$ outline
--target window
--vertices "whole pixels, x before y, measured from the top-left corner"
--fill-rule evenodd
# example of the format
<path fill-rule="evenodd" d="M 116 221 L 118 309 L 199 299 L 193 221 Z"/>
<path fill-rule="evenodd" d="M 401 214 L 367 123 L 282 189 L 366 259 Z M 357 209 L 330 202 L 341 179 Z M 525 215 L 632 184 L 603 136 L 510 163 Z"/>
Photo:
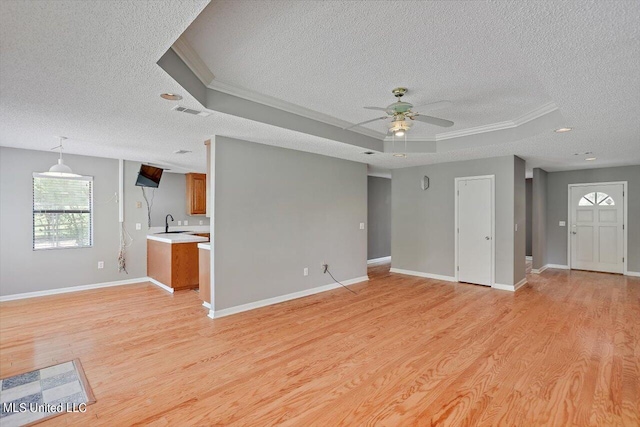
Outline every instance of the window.
<path fill-rule="evenodd" d="M 609 196 L 605 193 L 597 192 L 592 192 L 582 197 L 579 202 L 579 206 L 614 206 L 615 204 L 614 200 Z"/>
<path fill-rule="evenodd" d="M 69 178 L 53 177 L 42 174 L 33 173 L 33 250 L 49 249 L 92 247 L 92 214 L 93 196 L 92 191 L 93 177 L 79 177 Z"/>

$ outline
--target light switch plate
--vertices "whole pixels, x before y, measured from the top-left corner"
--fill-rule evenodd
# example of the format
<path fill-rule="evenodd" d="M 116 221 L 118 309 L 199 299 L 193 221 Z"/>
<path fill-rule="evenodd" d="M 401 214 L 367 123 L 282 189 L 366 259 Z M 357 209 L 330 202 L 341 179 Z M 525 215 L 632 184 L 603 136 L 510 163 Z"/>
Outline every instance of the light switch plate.
<path fill-rule="evenodd" d="M 308 268 L 304 268 L 303 270 L 303 274 L 304 276 L 308 276 Z"/>
<path fill-rule="evenodd" d="M 135 226 L 136 230 L 141 230 L 141 223 L 136 223 Z"/>
<path fill-rule="evenodd" d="M 564 227 L 566 226 L 566 222 L 564 221 L 559 221 L 559 226 Z"/>
<path fill-rule="evenodd" d="M 188 222 L 186 219 L 184 222 L 185 227 L 187 224 L 188 226 Z"/>
<path fill-rule="evenodd" d="M 137 201 L 136 203 L 136 207 L 139 208 L 143 207 L 142 206 L 142 202 L 141 201 Z"/>
<path fill-rule="evenodd" d="M 360 227 L 358 227 L 362 230 L 366 229 L 365 228 L 365 223 L 360 223 Z"/>
<path fill-rule="evenodd" d="M 103 261 L 99 261 L 98 264 L 98 269 L 103 269 L 104 267 L 104 263 Z"/>
<path fill-rule="evenodd" d="M 178 225 L 182 225 L 182 221 L 180 220 L 178 220 Z"/>

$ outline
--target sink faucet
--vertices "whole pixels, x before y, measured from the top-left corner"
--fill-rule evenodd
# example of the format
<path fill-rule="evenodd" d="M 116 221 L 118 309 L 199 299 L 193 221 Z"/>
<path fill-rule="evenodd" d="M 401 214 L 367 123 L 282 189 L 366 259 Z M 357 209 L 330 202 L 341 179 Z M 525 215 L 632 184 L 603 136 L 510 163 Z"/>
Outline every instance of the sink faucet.
<path fill-rule="evenodd" d="M 167 214 L 165 218 L 165 233 L 168 233 L 169 229 L 169 217 L 170 217 L 172 222 L 175 220 L 171 214 Z"/>

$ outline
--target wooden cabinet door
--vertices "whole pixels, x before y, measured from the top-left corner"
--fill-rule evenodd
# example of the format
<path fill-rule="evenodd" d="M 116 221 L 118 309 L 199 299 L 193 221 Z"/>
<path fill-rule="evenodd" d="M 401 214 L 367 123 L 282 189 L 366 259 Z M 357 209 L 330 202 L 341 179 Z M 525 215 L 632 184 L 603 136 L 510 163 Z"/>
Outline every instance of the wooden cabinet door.
<path fill-rule="evenodd" d="M 201 174 L 191 173 L 187 175 L 187 209 L 190 215 L 206 215 L 206 174 Z"/>

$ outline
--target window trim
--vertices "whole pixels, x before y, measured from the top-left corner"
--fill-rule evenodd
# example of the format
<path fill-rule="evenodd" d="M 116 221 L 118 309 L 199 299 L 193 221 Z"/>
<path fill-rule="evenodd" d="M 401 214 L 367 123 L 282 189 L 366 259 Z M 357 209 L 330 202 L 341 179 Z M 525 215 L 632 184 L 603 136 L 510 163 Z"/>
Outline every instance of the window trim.
<path fill-rule="evenodd" d="M 73 249 L 89 249 L 94 247 L 94 188 L 93 184 L 94 178 L 93 176 L 75 176 L 71 177 L 59 176 L 54 176 L 43 173 L 34 172 L 32 176 L 32 251 L 68 250 Z M 90 216 L 90 231 L 89 233 L 90 245 L 78 246 L 39 248 L 35 248 L 35 224 L 34 217 L 36 213 L 88 213 Z M 69 180 L 86 181 L 91 182 L 91 188 L 89 200 L 89 210 L 81 209 L 83 210 L 36 210 L 34 206 L 35 195 L 34 180 L 36 178 L 61 179 Z"/>

